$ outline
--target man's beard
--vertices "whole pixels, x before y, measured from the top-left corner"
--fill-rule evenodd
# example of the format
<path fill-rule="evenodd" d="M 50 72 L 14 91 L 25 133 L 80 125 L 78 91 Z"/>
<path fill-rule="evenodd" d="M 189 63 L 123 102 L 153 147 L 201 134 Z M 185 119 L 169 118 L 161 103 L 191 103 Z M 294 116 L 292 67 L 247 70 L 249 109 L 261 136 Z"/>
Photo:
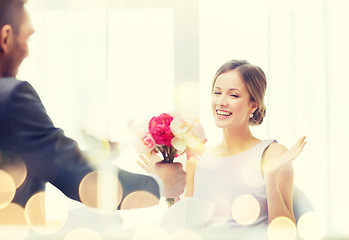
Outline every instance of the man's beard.
<path fill-rule="evenodd" d="M 6 59 L 6 61 L 3 65 L 2 68 L 3 66 L 2 73 L 2 77 L 16 77 L 18 71 L 18 67 L 11 58 L 11 61 L 10 59 Z"/>
<path fill-rule="evenodd" d="M 15 41 L 12 50 L 12 52 L 8 54 L 6 59 L 4 59 L 4 63 L 2 67 L 2 77 L 16 77 L 18 70 L 18 69 L 20 65 L 23 60 L 24 59 L 20 57 L 21 52 L 21 48 L 17 41 Z"/>

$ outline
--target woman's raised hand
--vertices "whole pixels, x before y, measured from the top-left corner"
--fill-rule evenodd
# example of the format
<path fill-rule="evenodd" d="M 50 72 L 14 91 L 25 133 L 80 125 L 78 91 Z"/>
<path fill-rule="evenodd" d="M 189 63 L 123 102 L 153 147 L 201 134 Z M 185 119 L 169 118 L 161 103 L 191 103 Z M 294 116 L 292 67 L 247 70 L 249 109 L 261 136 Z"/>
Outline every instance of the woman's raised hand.
<path fill-rule="evenodd" d="M 162 159 L 155 153 L 154 153 L 150 156 L 148 157 L 143 154 L 140 154 L 139 156 L 141 160 L 139 160 L 137 161 L 138 165 L 148 172 L 149 173 L 154 173 L 154 168 L 156 163 L 162 161 Z"/>
<path fill-rule="evenodd" d="M 288 150 L 284 152 L 279 155 L 268 160 L 265 164 L 263 168 L 264 175 L 269 174 L 273 175 L 275 174 L 286 165 L 292 161 L 302 152 L 304 147 L 306 143 L 305 138 L 307 137 L 303 136 Z"/>

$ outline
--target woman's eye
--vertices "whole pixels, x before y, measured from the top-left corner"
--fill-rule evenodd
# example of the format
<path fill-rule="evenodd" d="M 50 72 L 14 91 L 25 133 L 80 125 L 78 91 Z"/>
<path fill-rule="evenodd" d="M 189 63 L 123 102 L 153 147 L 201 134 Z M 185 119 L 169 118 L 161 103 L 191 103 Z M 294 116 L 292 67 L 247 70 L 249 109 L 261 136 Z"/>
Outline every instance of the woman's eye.
<path fill-rule="evenodd" d="M 220 95 L 222 93 L 218 92 L 213 92 L 214 95 Z"/>
<path fill-rule="evenodd" d="M 236 95 L 232 94 L 234 95 L 229 95 L 235 98 L 238 98 L 240 96 Z"/>

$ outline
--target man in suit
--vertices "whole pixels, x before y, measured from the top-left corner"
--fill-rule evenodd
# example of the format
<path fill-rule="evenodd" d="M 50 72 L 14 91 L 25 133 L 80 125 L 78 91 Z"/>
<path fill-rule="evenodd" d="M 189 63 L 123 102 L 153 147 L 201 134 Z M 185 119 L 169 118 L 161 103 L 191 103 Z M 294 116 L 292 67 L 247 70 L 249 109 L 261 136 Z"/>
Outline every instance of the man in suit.
<path fill-rule="evenodd" d="M 78 147 L 75 141 L 65 136 L 62 130 L 54 126 L 36 92 L 28 82 L 15 79 L 19 66 L 28 53 L 27 41 L 34 31 L 25 7 L 25 0 L 0 0 L 0 149 L 4 156 L 14 156 L 23 160 L 27 168 L 27 175 L 24 182 L 16 189 L 16 193 L 12 202 L 19 204 L 24 207 L 30 197 L 39 192 L 44 190 L 46 182 L 50 182 L 70 198 L 78 201 L 82 201 L 79 191 L 80 184 L 84 177 L 95 170 L 88 162 Z M 156 176 L 148 176 L 131 173 L 118 168 L 118 177 L 122 187 L 122 197 L 119 207 L 124 199 L 131 193 L 137 191 L 147 191 L 157 198 L 164 197 L 177 197 L 184 191 L 186 174 L 179 163 L 173 164 L 158 163 L 155 170 Z M 89 181 L 91 188 L 95 188 L 96 182 Z M 142 207 L 142 202 L 138 202 L 136 207 Z"/>

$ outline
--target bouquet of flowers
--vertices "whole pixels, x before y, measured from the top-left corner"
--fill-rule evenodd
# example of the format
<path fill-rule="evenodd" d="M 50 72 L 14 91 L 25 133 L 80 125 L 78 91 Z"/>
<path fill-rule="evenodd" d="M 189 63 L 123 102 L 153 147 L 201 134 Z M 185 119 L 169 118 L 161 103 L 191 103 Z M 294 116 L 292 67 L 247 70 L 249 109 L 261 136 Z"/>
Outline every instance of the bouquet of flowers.
<path fill-rule="evenodd" d="M 137 151 L 149 157 L 151 154 L 160 152 L 163 157 L 163 162 L 168 163 L 172 163 L 176 157 L 186 153 L 191 156 L 194 155 L 200 155 L 204 152 L 206 139 L 203 127 L 196 118 L 177 113 L 162 113 L 161 115 L 152 117 L 148 123 L 137 131 L 138 137 L 138 143 L 136 147 Z M 170 206 L 172 204 L 170 203 L 173 199 L 167 199 Z"/>

